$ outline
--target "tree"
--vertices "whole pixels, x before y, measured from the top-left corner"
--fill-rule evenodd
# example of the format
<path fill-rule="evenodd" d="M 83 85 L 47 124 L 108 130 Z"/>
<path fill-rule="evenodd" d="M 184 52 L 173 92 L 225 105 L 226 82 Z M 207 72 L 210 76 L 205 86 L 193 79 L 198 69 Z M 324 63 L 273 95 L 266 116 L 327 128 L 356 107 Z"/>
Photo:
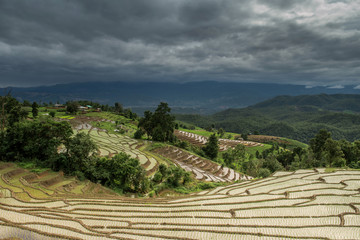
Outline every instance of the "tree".
<path fill-rule="evenodd" d="M 118 113 L 119 114 L 123 112 L 123 107 L 120 103 L 116 102 L 115 105 L 115 110 L 114 108 L 115 113 Z"/>
<path fill-rule="evenodd" d="M 321 129 L 315 137 L 316 138 L 311 139 L 309 143 L 311 149 L 314 155 L 315 159 L 319 160 L 320 162 L 322 159 L 322 155 L 324 150 L 324 146 L 327 140 L 327 139 L 331 138 L 331 133 L 324 129 Z"/>
<path fill-rule="evenodd" d="M 27 100 L 24 100 L 22 106 L 27 107 L 31 107 L 31 103 Z"/>
<path fill-rule="evenodd" d="M 289 151 L 285 151 L 287 150 L 283 151 L 282 151 L 278 153 L 277 157 L 276 157 L 279 162 L 280 162 L 283 167 L 288 168 L 295 159 L 293 158 L 295 158 L 295 154 L 293 152 Z"/>
<path fill-rule="evenodd" d="M 163 177 L 167 176 L 167 171 L 168 173 L 167 169 L 168 170 L 167 166 L 165 164 L 161 163 L 159 166 L 159 172 L 163 175 L 161 176 L 165 176 Z"/>
<path fill-rule="evenodd" d="M 283 168 L 283 166 L 277 159 L 274 155 L 271 155 L 267 157 L 263 163 L 263 168 L 269 169 L 270 173 L 284 169 Z M 261 175 L 260 172 L 259 175 Z"/>
<path fill-rule="evenodd" d="M 8 94 L 4 96 L 0 96 L 0 108 L 1 106 L 0 117 L 1 131 L 5 130 L 6 126 L 12 126 L 17 122 L 19 122 L 22 118 L 26 117 L 25 115 L 25 111 L 21 110 L 21 105 L 16 99 L 11 96 L 10 91 Z"/>
<path fill-rule="evenodd" d="M 137 119 L 137 114 L 133 112 L 132 111 L 132 110 L 128 108 L 123 110 L 123 114 L 124 116 L 133 120 Z"/>
<path fill-rule="evenodd" d="M 161 102 L 158 106 L 154 113 L 147 111 L 144 112 L 144 116 L 139 122 L 139 128 L 142 128 L 153 140 L 158 141 L 164 142 L 168 141 L 172 142 L 174 139 L 174 134 L 173 134 L 175 127 L 175 119 L 171 114 L 170 116 L 171 109 L 169 108 L 167 103 Z"/>
<path fill-rule="evenodd" d="M 2 147 L 2 153 L 0 153 L 4 161 L 34 161 L 40 165 L 48 168 L 58 157 L 58 147 L 66 142 L 69 137 L 73 134 L 71 127 L 67 122 L 56 122 L 48 120 L 42 121 L 34 120 L 36 121 L 27 121 L 14 123 L 14 125 L 7 128 L 3 138 Z"/>
<path fill-rule="evenodd" d="M 245 133 L 241 134 L 241 136 L 245 142 L 246 141 L 248 140 L 248 133 Z"/>
<path fill-rule="evenodd" d="M 243 168 L 246 173 L 251 176 L 255 177 L 259 175 L 259 170 L 262 168 L 264 161 L 263 159 L 258 159 L 254 158 L 256 159 L 252 159 L 244 163 L 244 167 Z"/>
<path fill-rule="evenodd" d="M 353 142 L 352 146 L 351 150 L 352 148 L 351 154 L 352 152 L 352 158 L 348 159 L 346 159 L 348 164 L 351 168 L 359 169 L 360 167 L 360 141 L 358 140 L 357 140 Z"/>
<path fill-rule="evenodd" d="M 339 143 L 336 141 L 330 138 L 328 138 L 325 143 L 324 146 L 324 157 L 326 164 L 326 166 L 333 167 L 341 167 L 345 166 L 346 161 L 344 158 L 344 154 Z"/>
<path fill-rule="evenodd" d="M 35 102 L 34 101 L 31 107 L 32 107 L 32 113 L 34 118 L 36 118 L 38 115 L 38 107 L 39 107 L 37 103 Z"/>
<path fill-rule="evenodd" d="M 138 159 L 131 158 L 130 156 L 124 153 L 121 153 L 116 155 L 110 159 L 106 158 L 101 158 L 96 164 L 93 169 L 94 173 L 92 174 L 97 174 L 97 169 L 103 169 L 105 170 L 102 175 L 97 175 L 97 179 L 103 184 L 119 190 L 125 192 L 137 192 L 144 193 L 148 190 L 149 186 L 149 182 L 146 177 L 145 170 L 142 168 Z"/>
<path fill-rule="evenodd" d="M 97 147 L 90 137 L 90 136 L 84 133 L 77 133 L 74 137 L 70 138 L 69 137 L 65 143 L 67 162 L 62 168 L 66 173 L 71 174 L 76 171 L 85 172 L 88 168 L 93 158 L 97 152 Z"/>
<path fill-rule="evenodd" d="M 215 159 L 217 157 L 219 149 L 218 142 L 218 140 L 215 134 L 212 134 L 209 138 L 205 146 L 204 148 L 203 146 L 203 150 L 206 155 L 207 156 L 211 159 Z"/>
<path fill-rule="evenodd" d="M 142 129 L 138 129 L 134 134 L 134 138 L 137 139 L 141 139 L 144 134 L 143 130 Z"/>
<path fill-rule="evenodd" d="M 139 122 L 138 127 L 144 129 L 144 130 L 149 137 L 152 135 L 153 124 L 152 119 L 152 112 L 148 111 L 145 111 L 144 113 L 144 117 L 139 120 Z"/>
<path fill-rule="evenodd" d="M 154 125 L 153 132 L 153 136 L 154 140 L 159 141 L 173 141 L 174 136 L 173 134 L 175 126 L 175 117 L 171 115 L 170 114 L 171 110 L 167 103 L 161 102 L 158 106 L 154 113 L 152 117 L 152 120 Z"/>
<path fill-rule="evenodd" d="M 163 177 L 164 176 L 160 173 L 162 172 L 157 171 L 159 172 L 156 172 L 152 180 L 152 181 L 156 183 L 160 183 L 162 181 Z"/>
<path fill-rule="evenodd" d="M 168 186 L 172 188 L 175 188 L 181 185 L 181 184 L 184 185 L 192 181 L 190 173 L 177 166 L 172 165 L 168 168 L 159 169 L 159 172 L 162 176 L 164 181 L 164 179 L 165 179 Z"/>
<path fill-rule="evenodd" d="M 56 113 L 55 111 L 50 111 L 49 114 L 51 117 L 55 117 Z"/>
<path fill-rule="evenodd" d="M 180 181 L 182 178 L 185 172 L 182 168 L 173 166 L 168 170 L 170 170 L 170 174 L 167 175 L 169 175 L 167 179 L 167 183 L 172 187 L 178 187 L 180 185 Z"/>
<path fill-rule="evenodd" d="M 233 167 L 235 163 L 240 164 L 245 160 L 246 151 L 245 150 L 245 146 L 241 144 L 238 144 L 234 149 L 230 149 L 223 153 L 223 158 L 226 165 L 226 166 Z"/>
<path fill-rule="evenodd" d="M 79 103 L 74 101 L 71 101 L 66 103 L 66 108 L 67 112 L 69 112 L 71 114 L 76 114 L 76 111 L 77 113 L 79 107 Z"/>
<path fill-rule="evenodd" d="M 271 175 L 271 171 L 267 168 L 260 168 L 258 172 L 258 177 L 265 178 Z"/>
<path fill-rule="evenodd" d="M 217 132 L 220 138 L 222 138 L 225 132 L 223 128 L 218 129 L 218 132 Z"/>

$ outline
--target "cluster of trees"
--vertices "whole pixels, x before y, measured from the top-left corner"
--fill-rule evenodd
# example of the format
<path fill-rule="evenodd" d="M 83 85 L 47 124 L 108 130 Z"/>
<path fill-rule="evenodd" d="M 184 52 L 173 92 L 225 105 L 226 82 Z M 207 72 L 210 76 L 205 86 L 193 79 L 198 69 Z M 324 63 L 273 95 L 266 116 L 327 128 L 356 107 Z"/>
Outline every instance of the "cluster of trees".
<path fill-rule="evenodd" d="M 174 165 L 170 165 L 168 168 L 165 164 L 160 164 L 158 170 L 155 174 L 150 183 L 150 186 L 152 190 L 152 195 L 153 193 L 157 194 L 161 191 L 165 189 L 171 189 L 188 186 L 192 181 L 191 174 L 190 172 L 187 172 L 183 169 Z"/>
<path fill-rule="evenodd" d="M 0 119 L 1 129 L 2 133 L 5 130 L 6 126 L 10 126 L 17 122 L 18 122 L 24 119 L 28 116 L 28 112 L 26 110 L 22 109 L 22 105 L 14 98 L 9 94 L 8 94 L 4 96 L 0 96 Z"/>
<path fill-rule="evenodd" d="M 94 182 L 98 182 L 121 192 L 132 192 L 143 193 L 149 190 L 149 181 L 146 177 L 144 170 L 137 159 L 130 158 L 127 154 L 121 153 L 111 158 L 102 158 L 97 155 L 97 147 L 88 134 L 80 133 L 74 135 L 70 125 L 66 122 L 55 122 L 51 120 L 35 120 L 33 121 L 24 121 L 18 122 L 9 127 L 1 134 L 0 141 L 0 151 L 1 161 L 26 162 L 31 162 L 40 167 L 46 168 L 50 168 L 55 171 L 62 171 L 68 175 L 74 175 L 81 179 L 87 178 Z M 64 146 L 60 152 L 59 147 Z"/>
<path fill-rule="evenodd" d="M 144 117 L 140 119 L 138 125 L 139 129 L 135 135 L 136 139 L 144 133 L 146 133 L 148 137 L 155 141 L 167 142 L 171 142 L 175 141 L 174 130 L 176 126 L 175 121 L 175 117 L 170 114 L 171 110 L 167 103 L 161 102 L 158 106 L 154 113 L 147 111 L 144 112 Z"/>
<path fill-rule="evenodd" d="M 295 147 L 295 148 L 291 150 L 280 146 L 275 142 L 271 148 L 260 153 L 257 151 L 255 156 L 247 154 L 244 147 L 240 145 L 235 148 L 222 153 L 222 159 L 225 165 L 253 176 L 265 177 L 278 170 L 291 170 L 304 169 L 318 167 L 348 167 L 357 169 L 360 168 L 360 141 L 351 142 L 344 140 L 334 140 L 331 135 L 331 133 L 326 130 L 322 129 L 311 140 L 308 148 Z"/>
<path fill-rule="evenodd" d="M 79 106 L 85 106 L 90 105 L 94 109 L 100 108 L 104 111 L 107 111 L 115 113 L 119 115 L 122 115 L 129 119 L 136 120 L 138 117 L 136 113 L 132 112 L 132 110 L 128 108 L 123 108 L 122 104 L 115 102 L 114 106 L 109 106 L 108 104 L 104 105 L 103 105 L 99 103 L 85 100 L 80 100 L 82 101 L 68 101 L 66 104 L 66 111 L 70 113 L 71 114 L 75 114 L 78 112 Z"/>

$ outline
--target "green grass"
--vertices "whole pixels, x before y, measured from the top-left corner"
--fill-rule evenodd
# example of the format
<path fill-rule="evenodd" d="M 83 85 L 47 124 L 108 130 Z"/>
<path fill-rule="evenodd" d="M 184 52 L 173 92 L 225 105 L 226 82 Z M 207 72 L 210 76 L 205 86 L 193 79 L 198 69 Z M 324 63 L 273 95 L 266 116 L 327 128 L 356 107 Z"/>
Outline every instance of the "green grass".
<path fill-rule="evenodd" d="M 250 154 L 254 156 L 255 156 L 257 151 L 259 151 L 259 153 L 261 153 L 265 150 L 269 149 L 273 146 L 268 144 L 262 144 L 265 146 L 246 147 L 245 150 L 246 148 L 246 153 Z"/>
<path fill-rule="evenodd" d="M 180 127 L 179 131 L 180 130 L 192 133 L 203 136 L 208 137 L 210 137 L 213 133 L 214 132 L 209 132 L 205 130 L 201 129 L 190 130 L 188 129 L 181 129 Z"/>
<path fill-rule="evenodd" d="M 60 118 L 65 119 L 69 119 L 70 120 L 76 118 L 73 116 L 63 115 L 65 116 L 57 116 Z M 55 114 L 55 116 L 56 116 L 56 115 Z"/>
<path fill-rule="evenodd" d="M 40 173 L 50 169 L 51 168 L 42 168 L 38 167 L 35 163 L 31 162 L 20 162 L 16 164 L 18 165 L 18 166 L 22 168 L 29 169 L 31 172 Z"/>
<path fill-rule="evenodd" d="M 55 117 L 59 117 L 67 115 L 66 112 L 61 111 L 57 111 L 53 109 L 49 110 L 50 111 L 55 111 L 56 113 L 55 112 Z"/>
<path fill-rule="evenodd" d="M 168 145 L 167 144 L 159 142 L 155 142 L 149 146 L 144 150 L 148 151 L 152 151 L 158 148 L 164 147 Z"/>
<path fill-rule="evenodd" d="M 119 115 L 109 112 L 89 112 L 85 114 L 85 116 L 96 117 L 107 119 L 113 121 L 118 121 L 122 123 L 128 123 L 132 122 L 132 120 L 125 117 L 121 115 Z"/>
<path fill-rule="evenodd" d="M 336 171 L 338 169 L 334 168 L 326 168 L 325 171 L 325 173 L 332 173 Z"/>
<path fill-rule="evenodd" d="M 114 131 L 116 128 L 115 124 L 114 124 L 110 122 L 100 122 L 93 121 L 93 122 L 89 123 L 93 126 L 97 128 L 101 128 L 102 129 L 107 130 L 107 132 L 111 133 L 115 133 Z"/>
<path fill-rule="evenodd" d="M 123 125 L 129 129 L 131 129 L 135 131 L 137 130 L 137 122 L 127 118 L 123 116 L 108 112 L 89 112 L 84 115 L 86 116 L 93 117 L 97 117 L 105 119 L 112 121 L 118 121 L 118 123 Z M 115 128 L 115 124 L 113 124 L 114 126 L 114 130 Z"/>
<path fill-rule="evenodd" d="M 288 147 L 293 148 L 297 147 L 306 148 L 308 147 L 308 145 L 304 143 L 300 142 L 296 140 L 285 138 L 281 138 L 279 139 L 285 141 L 289 143 L 288 146 Z"/>

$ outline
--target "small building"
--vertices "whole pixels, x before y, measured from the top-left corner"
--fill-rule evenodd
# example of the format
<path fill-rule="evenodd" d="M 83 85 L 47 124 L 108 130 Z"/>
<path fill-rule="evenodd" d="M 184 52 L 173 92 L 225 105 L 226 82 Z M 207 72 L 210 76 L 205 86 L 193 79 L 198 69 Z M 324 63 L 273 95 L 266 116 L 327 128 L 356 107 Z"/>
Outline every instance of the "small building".
<path fill-rule="evenodd" d="M 77 108 L 81 111 L 86 111 L 88 108 L 84 106 L 80 106 Z"/>
<path fill-rule="evenodd" d="M 62 104 L 53 104 L 55 105 L 46 107 L 46 109 L 66 109 L 66 106 Z"/>
<path fill-rule="evenodd" d="M 58 103 L 54 105 L 54 108 L 61 109 L 65 108 L 66 107 L 62 104 L 58 104 Z"/>

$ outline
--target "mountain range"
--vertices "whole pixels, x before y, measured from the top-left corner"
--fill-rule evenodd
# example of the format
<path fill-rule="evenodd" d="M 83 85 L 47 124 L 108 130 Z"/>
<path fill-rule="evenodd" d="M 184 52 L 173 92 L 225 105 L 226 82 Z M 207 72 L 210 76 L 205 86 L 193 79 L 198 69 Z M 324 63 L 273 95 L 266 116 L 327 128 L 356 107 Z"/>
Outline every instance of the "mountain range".
<path fill-rule="evenodd" d="M 61 84 L 50 86 L 30 87 L 26 88 L 12 87 L 0 89 L 0 94 L 4 94 L 11 89 L 11 94 L 20 101 L 27 100 L 31 101 L 43 102 L 64 103 L 70 100 L 89 100 L 100 103 L 112 105 L 116 102 L 120 102 L 126 107 L 130 107 L 134 111 L 141 114 L 146 110 L 152 110 L 162 101 L 167 102 L 175 113 L 191 113 L 210 114 L 230 108 L 243 108 L 269 99 L 276 96 L 283 95 L 297 96 L 306 94 L 310 95 L 323 93 L 328 94 L 359 94 L 360 90 L 353 86 L 345 86 L 340 88 L 318 87 L 306 87 L 302 85 L 278 84 L 252 83 L 216 82 L 205 81 L 201 82 L 173 83 L 171 82 L 87 82 L 81 83 Z"/>
<path fill-rule="evenodd" d="M 240 133 L 259 133 L 265 135 L 277 136 L 290 138 L 304 142 L 308 142 L 321 129 L 326 129 L 332 133 L 334 139 L 345 139 L 352 141 L 360 138 L 360 95 L 354 94 L 337 94 L 333 95 L 323 94 L 317 95 L 285 96 L 278 96 L 269 100 L 261 102 L 245 108 L 229 109 L 207 116 L 195 115 L 176 115 L 176 119 L 203 127 L 213 125 L 217 128 L 222 128 L 228 131 Z"/>

